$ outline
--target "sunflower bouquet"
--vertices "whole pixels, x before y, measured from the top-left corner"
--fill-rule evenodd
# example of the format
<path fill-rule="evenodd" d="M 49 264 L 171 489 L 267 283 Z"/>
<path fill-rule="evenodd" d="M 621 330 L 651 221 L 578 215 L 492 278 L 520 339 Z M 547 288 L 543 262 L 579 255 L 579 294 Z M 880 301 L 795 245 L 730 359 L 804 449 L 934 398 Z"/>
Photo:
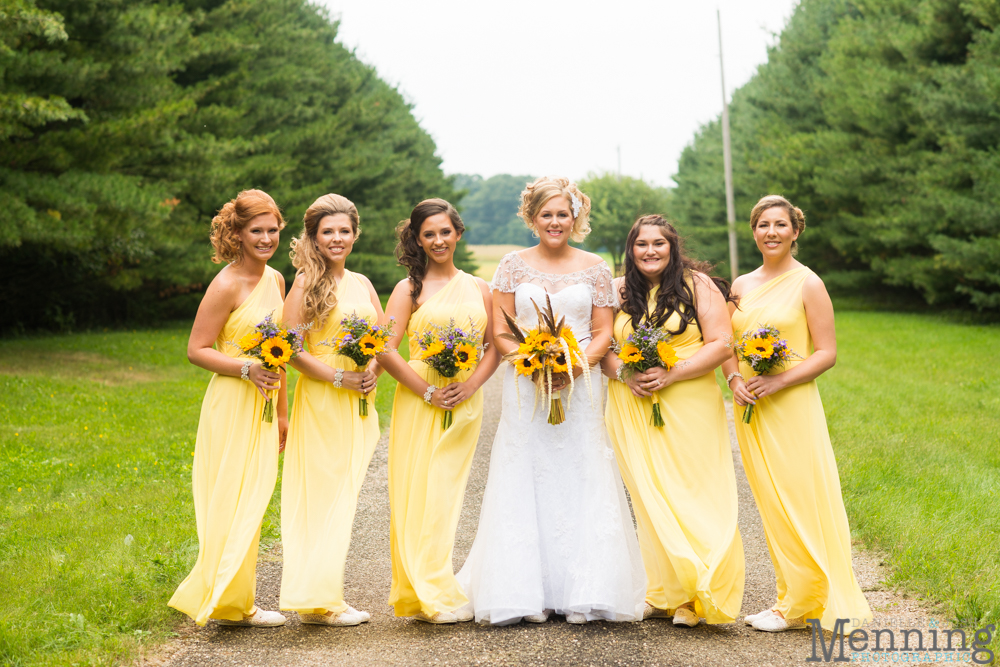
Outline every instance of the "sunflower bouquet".
<path fill-rule="evenodd" d="M 307 324 L 287 330 L 282 324 L 274 322 L 273 312 L 256 325 L 253 330 L 241 338 L 239 342 L 229 342 L 239 348 L 244 355 L 261 361 L 264 368 L 271 371 L 278 371 L 291 359 L 303 350 L 303 332 L 312 325 Z M 262 413 L 262 421 L 273 422 L 274 411 L 272 397 L 273 391 L 269 391 Z"/>
<path fill-rule="evenodd" d="M 468 328 L 458 327 L 452 318 L 448 325 L 430 324 L 428 328 L 416 335 L 415 339 L 421 350 L 419 358 L 444 378 L 453 378 L 462 370 L 467 370 L 475 367 L 480 357 L 480 342 L 484 333 L 470 320 Z M 453 422 L 452 410 L 445 410 L 441 427 L 446 430 Z"/>
<path fill-rule="evenodd" d="M 533 413 L 540 395 L 544 395 L 548 402 L 548 424 L 558 425 L 565 420 L 565 413 L 560 396 L 552 391 L 552 375 L 567 372 L 570 383 L 568 401 L 571 397 L 575 386 L 573 366 L 581 366 L 584 370 L 583 375 L 590 391 L 589 364 L 571 329 L 565 325 L 565 318 L 557 318 L 553 311 L 550 298 L 546 294 L 546 308 L 542 308 L 532 299 L 538 318 L 538 327 L 524 330 L 510 314 L 502 310 L 511 333 L 498 334 L 498 337 L 517 343 L 518 349 L 502 357 L 511 364 L 519 375 L 532 378 L 536 385 L 535 402 L 533 408 Z"/>
<path fill-rule="evenodd" d="M 749 366 L 754 371 L 755 375 L 764 375 L 777 368 L 781 368 L 790 360 L 801 357 L 789 347 L 787 341 L 781 338 L 780 332 L 775 326 L 759 323 L 757 328 L 752 329 L 742 332 L 737 340 L 733 343 L 733 347 L 739 360 Z M 743 422 L 749 424 L 753 415 L 754 404 L 747 405 L 742 418 Z"/>
<path fill-rule="evenodd" d="M 389 322 L 382 326 L 370 324 L 365 318 L 361 317 L 355 313 L 351 313 L 341 321 L 341 333 L 332 339 L 323 341 L 317 344 L 334 348 L 336 354 L 348 357 L 355 363 L 358 372 L 362 372 L 374 357 L 386 351 L 387 342 L 394 334 L 393 330 L 394 318 L 390 317 Z M 366 395 L 362 395 L 359 401 L 359 415 L 368 416 L 368 403 Z"/>
<path fill-rule="evenodd" d="M 616 345 L 615 351 L 618 357 L 623 363 L 622 377 L 627 378 L 637 373 L 643 373 L 654 367 L 662 367 L 669 372 L 679 361 L 674 347 L 670 344 L 671 336 L 663 328 L 654 326 L 647 322 L 643 322 L 629 335 L 623 343 Z M 664 426 L 659 397 L 656 392 L 652 392 L 651 401 L 653 405 L 651 423 L 655 427 L 661 428 Z"/>

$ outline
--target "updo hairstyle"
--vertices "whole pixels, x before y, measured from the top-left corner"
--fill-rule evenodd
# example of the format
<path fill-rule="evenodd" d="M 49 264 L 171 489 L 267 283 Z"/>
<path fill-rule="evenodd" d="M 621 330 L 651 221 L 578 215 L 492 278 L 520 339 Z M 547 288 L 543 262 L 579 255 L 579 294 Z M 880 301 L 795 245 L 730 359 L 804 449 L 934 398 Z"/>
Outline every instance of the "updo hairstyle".
<path fill-rule="evenodd" d="M 780 207 L 786 210 L 790 222 L 800 235 L 806 226 L 803 212 L 800 208 L 794 206 L 786 199 L 779 195 L 769 195 L 760 199 L 751 211 L 750 222 L 750 227 L 753 232 L 763 212 L 771 208 Z M 791 253 L 794 257 L 798 250 L 797 240 L 792 242 Z"/>
<path fill-rule="evenodd" d="M 457 210 L 448 202 L 442 199 L 435 198 L 424 200 L 414 207 L 409 218 L 400 222 L 395 229 L 398 241 L 394 252 L 399 264 L 407 269 L 412 286 L 411 297 L 413 308 L 417 308 L 417 301 L 422 289 L 422 280 L 426 273 L 429 259 L 419 242 L 419 236 L 422 225 L 427 218 L 446 212 L 458 236 L 465 232 L 464 224 Z"/>
<path fill-rule="evenodd" d="M 268 213 L 273 214 L 277 221 L 279 230 L 283 229 L 285 224 L 279 208 L 272 198 L 261 190 L 251 189 L 240 192 L 238 196 L 225 204 L 212 221 L 210 239 L 215 252 L 212 261 L 216 263 L 236 263 L 242 259 L 243 251 L 239 233 L 253 218 Z"/>
<path fill-rule="evenodd" d="M 336 282 L 325 257 L 318 247 L 317 234 L 321 221 L 328 216 L 346 214 L 350 220 L 355 240 L 360 235 L 359 216 L 356 206 L 349 199 L 337 194 L 326 194 L 317 199 L 304 213 L 304 228 L 301 235 L 291 241 L 291 257 L 293 266 L 297 269 L 296 276 L 304 275 L 304 322 L 315 322 L 321 327 L 327 315 L 337 306 Z"/>
<path fill-rule="evenodd" d="M 547 202 L 556 196 L 563 196 L 570 205 L 572 213 L 572 201 L 574 195 L 581 204 L 577 213 L 569 237 L 575 242 L 582 242 L 590 232 L 589 215 L 591 208 L 590 198 L 581 191 L 576 184 L 563 177 L 541 177 L 526 186 L 521 195 L 521 204 L 518 211 L 518 216 L 522 218 L 527 227 L 537 234 L 534 223 L 534 218 Z"/>

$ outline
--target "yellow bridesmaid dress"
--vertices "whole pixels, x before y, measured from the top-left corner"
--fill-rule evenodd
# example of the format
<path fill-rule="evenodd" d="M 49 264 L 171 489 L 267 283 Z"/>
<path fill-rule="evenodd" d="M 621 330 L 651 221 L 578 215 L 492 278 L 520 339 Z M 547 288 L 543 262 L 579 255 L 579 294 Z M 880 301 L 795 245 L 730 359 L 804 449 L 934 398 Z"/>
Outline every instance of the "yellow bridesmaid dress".
<path fill-rule="evenodd" d="M 379 437 L 378 415 L 375 409 L 375 392 L 368 395 L 368 416 L 359 416 L 359 400 L 362 394 L 302 374 L 296 385 L 283 466 L 281 509 L 283 556 L 284 561 L 280 595 L 280 609 L 309 614 L 341 613 L 347 609 L 343 592 L 344 572 L 359 492 Z M 347 357 L 335 353 L 332 347 L 318 344 L 340 334 L 342 320 L 353 312 L 374 324 L 377 318 L 367 285 L 354 273 L 346 271 L 337 288 L 337 303 L 321 327 L 308 330 L 306 340 L 310 354 L 332 368 L 356 371 L 358 367 Z"/>
<path fill-rule="evenodd" d="M 638 523 L 639 542 L 648 581 L 646 601 L 654 607 L 672 610 L 693 600 L 696 614 L 710 623 L 730 623 L 738 617 L 743 596 L 745 571 L 743 547 L 738 527 L 738 497 L 724 401 L 713 372 L 674 384 L 658 392 L 664 427 L 651 426 L 652 399 L 635 397 L 624 382 L 609 381 L 606 423 Z M 692 356 L 705 345 L 700 330 L 694 321 L 670 341 L 681 361 Z M 633 332 L 632 317 L 620 311 L 614 321 L 615 341 L 623 342 Z M 664 327 L 676 331 L 682 318 L 674 312 Z M 650 295 L 650 313 L 655 307 L 656 289 Z"/>
<path fill-rule="evenodd" d="M 261 523 L 275 487 L 278 465 L 278 421 L 264 422 L 261 418 L 264 400 L 253 384 L 236 377 L 214 374 L 203 399 L 193 462 L 193 493 L 199 543 L 198 559 L 192 571 L 180 585 L 168 604 L 191 617 L 199 625 L 205 625 L 209 618 L 239 620 L 255 611 L 255 572 Z M 216 342 L 216 349 L 231 357 L 245 358 L 239 349 L 227 342 L 238 341 L 273 311 L 275 321 L 280 320 L 283 297 L 277 271 L 267 266 L 261 280 L 247 299 L 230 314 Z"/>
<path fill-rule="evenodd" d="M 421 611 L 429 616 L 442 612 L 450 612 L 466 604 L 468 600 L 455 578 L 452 561 L 454 539 L 468 477 L 482 422 L 483 395 L 479 390 L 453 410 L 453 424 L 446 430 L 442 429 L 443 411 L 424 402 L 423 398 L 399 383 L 396 390 L 390 427 L 388 463 L 391 530 L 392 582 L 389 603 L 395 606 L 395 616 L 412 616 Z M 420 351 L 414 336 L 432 324 L 447 325 L 452 318 L 460 327 L 471 320 L 480 331 L 486 330 L 487 318 L 482 292 L 475 277 L 460 271 L 447 285 L 425 302 L 411 315 L 408 326 L 410 366 L 425 381 L 439 387 L 468 379 L 473 370 L 460 371 L 454 378 L 445 378 L 417 359 Z"/>
<path fill-rule="evenodd" d="M 816 380 L 791 387 L 757 400 L 750 424 L 744 424 L 740 417 L 745 408 L 736 407 L 736 429 L 746 474 L 761 515 L 777 579 L 777 609 L 785 618 L 819 618 L 824 629 L 832 631 L 838 618 L 848 619 L 847 631 L 871 621 L 873 615 L 853 573 L 850 531 L 842 497 L 839 476 Z M 797 267 L 744 294 L 732 319 L 735 335 L 761 324 L 774 325 L 796 353 L 806 358 L 814 351 L 802 299 L 803 282 L 814 273 L 806 267 Z M 748 380 L 754 373 L 747 365 L 741 364 L 740 371 Z M 802 360 L 794 360 L 780 370 L 792 368 Z"/>

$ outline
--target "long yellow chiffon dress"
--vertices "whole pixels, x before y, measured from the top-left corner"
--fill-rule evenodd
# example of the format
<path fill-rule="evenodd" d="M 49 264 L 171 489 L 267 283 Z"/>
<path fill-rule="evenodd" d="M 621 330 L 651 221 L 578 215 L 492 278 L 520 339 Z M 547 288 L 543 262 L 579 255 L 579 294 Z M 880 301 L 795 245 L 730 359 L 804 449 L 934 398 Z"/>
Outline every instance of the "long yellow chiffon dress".
<path fill-rule="evenodd" d="M 872 621 L 871 611 L 853 573 L 850 532 L 835 459 L 817 383 L 813 380 L 758 399 L 749 425 L 740 418 L 745 408 L 736 406 L 736 430 L 745 471 L 760 512 L 777 580 L 777 609 L 786 618 L 819 618 L 823 629 L 834 631 L 837 618 L 848 619 L 846 631 Z M 732 319 L 735 335 L 761 324 L 774 325 L 796 353 L 807 359 L 814 349 L 802 300 L 803 283 L 813 272 L 806 267 L 797 267 L 744 294 Z M 754 373 L 746 364 L 740 364 L 740 371 L 748 380 Z M 802 362 L 794 359 L 781 370 L 787 370 Z"/>
<path fill-rule="evenodd" d="M 395 616 L 412 616 L 421 611 L 429 616 L 442 612 L 451 612 L 469 601 L 455 578 L 452 561 L 454 540 L 467 481 L 482 422 L 483 398 L 481 389 L 453 410 L 453 424 L 446 430 L 442 429 L 443 411 L 424 402 L 423 398 L 399 383 L 394 399 L 388 454 L 388 480 L 391 515 L 392 582 L 389 603 L 395 606 Z M 461 271 L 443 288 L 425 302 L 411 315 L 408 326 L 410 366 L 425 381 L 439 387 L 467 380 L 473 370 L 460 371 L 454 378 L 445 378 L 417 359 L 420 351 L 414 336 L 432 324 L 447 325 L 452 318 L 460 327 L 470 319 L 481 332 L 485 330 L 487 318 L 482 292 L 475 277 Z"/>
<path fill-rule="evenodd" d="M 239 620 L 255 611 L 255 572 L 261 523 L 271 498 L 277 477 L 279 436 L 277 417 L 270 423 L 261 420 L 264 400 L 254 385 L 240 378 L 214 374 L 203 399 L 193 461 L 193 494 L 200 554 L 193 569 L 167 604 L 191 617 L 199 625 L 205 625 L 209 618 Z M 216 341 L 216 349 L 231 357 L 246 358 L 230 341 L 238 341 L 270 313 L 279 321 L 283 301 L 279 272 L 267 266 L 261 280 L 247 299 L 231 313 Z"/>
<path fill-rule="evenodd" d="M 309 614 L 341 613 L 348 607 L 343 598 L 344 572 L 359 492 L 379 437 L 378 415 L 375 409 L 375 391 L 368 395 L 368 416 L 359 416 L 360 393 L 302 375 L 296 385 L 285 452 L 282 482 L 281 517 L 284 562 L 280 595 L 280 609 Z M 308 330 L 306 340 L 310 354 L 332 368 L 356 371 L 357 367 L 348 357 L 334 353 L 333 347 L 318 344 L 341 334 L 341 321 L 352 312 L 374 324 L 378 317 L 367 286 L 354 272 L 346 271 L 337 288 L 337 304 L 320 327 Z"/>
<path fill-rule="evenodd" d="M 745 580 L 744 551 L 738 527 L 738 497 L 724 401 L 713 371 L 698 377 L 676 383 L 658 392 L 664 427 L 651 426 L 652 399 L 635 397 L 624 382 L 609 381 L 606 423 L 638 524 L 639 542 L 648 582 L 646 600 L 653 607 L 672 610 L 693 600 L 696 614 L 712 624 L 733 622 L 740 612 Z M 680 360 L 688 359 L 705 345 L 700 330 L 694 321 L 670 341 Z M 614 321 L 614 339 L 622 343 L 633 331 L 632 317 L 620 311 Z M 668 330 L 676 330 L 682 318 L 675 312 L 664 325 Z M 650 296 L 650 313 L 655 309 L 656 289 Z"/>

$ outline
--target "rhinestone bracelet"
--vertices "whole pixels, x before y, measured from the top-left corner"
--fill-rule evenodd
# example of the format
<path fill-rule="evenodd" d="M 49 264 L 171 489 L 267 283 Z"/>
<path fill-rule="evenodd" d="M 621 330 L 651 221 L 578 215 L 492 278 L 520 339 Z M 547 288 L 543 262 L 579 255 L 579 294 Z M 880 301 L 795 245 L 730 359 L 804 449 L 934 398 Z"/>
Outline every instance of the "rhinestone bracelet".
<path fill-rule="evenodd" d="M 253 362 L 250 360 L 246 360 L 243 365 L 241 372 L 241 380 L 249 381 L 249 370 Z"/>
<path fill-rule="evenodd" d="M 731 373 L 727 376 L 726 381 L 728 387 L 733 378 L 737 377 L 737 376 L 746 381 L 745 379 L 739 371 L 734 371 L 736 372 Z"/>
<path fill-rule="evenodd" d="M 429 385 L 425 391 L 423 395 L 423 399 L 427 404 L 431 404 L 432 395 L 437 389 L 437 387 L 433 385 Z"/>
<path fill-rule="evenodd" d="M 336 388 L 342 388 L 343 384 L 344 369 L 336 369 L 334 377 L 333 386 Z"/>

